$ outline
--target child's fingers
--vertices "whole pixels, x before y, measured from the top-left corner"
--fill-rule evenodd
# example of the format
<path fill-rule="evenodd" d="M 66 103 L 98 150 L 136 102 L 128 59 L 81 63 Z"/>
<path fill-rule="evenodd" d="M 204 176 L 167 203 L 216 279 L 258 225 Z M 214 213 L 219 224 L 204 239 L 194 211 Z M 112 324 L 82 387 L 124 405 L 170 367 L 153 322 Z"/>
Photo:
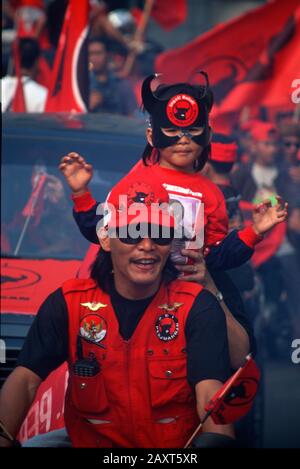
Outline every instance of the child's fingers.
<path fill-rule="evenodd" d="M 84 158 L 82 156 L 75 152 L 70 152 L 61 159 L 61 163 L 71 164 L 76 163 L 82 164 L 86 164 L 86 162 Z"/>
<path fill-rule="evenodd" d="M 288 203 L 284 202 L 286 203 L 277 204 L 275 207 L 275 208 L 277 212 L 285 210 L 287 211 L 288 209 Z"/>
<path fill-rule="evenodd" d="M 93 168 L 91 164 L 85 164 L 84 167 L 88 172 L 92 172 L 93 170 Z"/>
<path fill-rule="evenodd" d="M 277 201 L 277 205 L 282 206 L 283 206 L 283 198 L 280 196 L 278 195 L 275 197 Z"/>
<path fill-rule="evenodd" d="M 185 265 L 175 264 L 175 266 L 180 272 L 195 273 L 199 270 L 198 269 L 196 265 Z"/>

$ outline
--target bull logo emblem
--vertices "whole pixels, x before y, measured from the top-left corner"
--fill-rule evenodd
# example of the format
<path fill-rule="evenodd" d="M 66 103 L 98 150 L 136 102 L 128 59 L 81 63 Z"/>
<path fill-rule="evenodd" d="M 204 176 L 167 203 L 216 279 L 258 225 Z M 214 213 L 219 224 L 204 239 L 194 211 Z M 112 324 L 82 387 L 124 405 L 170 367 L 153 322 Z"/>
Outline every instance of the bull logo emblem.
<path fill-rule="evenodd" d="M 158 338 L 163 341 L 169 341 L 177 337 L 179 331 L 179 327 L 178 318 L 172 314 L 168 313 L 166 313 L 162 315 L 157 319 L 155 326 L 156 333 Z"/>
<path fill-rule="evenodd" d="M 143 203 L 145 204 L 146 199 L 148 196 L 148 194 L 144 192 L 136 192 L 136 195 L 132 198 L 133 202 L 139 203 Z"/>
<path fill-rule="evenodd" d="M 176 126 L 185 127 L 189 126 L 195 123 L 198 117 L 199 113 L 199 107 L 197 102 L 192 96 L 184 94 L 180 94 L 175 96 L 169 100 L 166 110 L 167 116 L 171 123 Z"/>
<path fill-rule="evenodd" d="M 187 107 L 183 107 L 185 106 L 182 104 L 180 106 L 176 105 L 174 107 L 174 116 L 179 120 L 186 120 L 187 116 L 187 112 L 190 110 L 190 106 L 188 103 Z"/>
<path fill-rule="evenodd" d="M 256 394 L 257 386 L 257 380 L 253 378 L 249 377 L 242 380 L 234 386 L 232 386 L 229 393 L 224 399 L 224 403 L 231 406 L 239 406 L 243 405 L 248 404 L 253 401 Z"/>

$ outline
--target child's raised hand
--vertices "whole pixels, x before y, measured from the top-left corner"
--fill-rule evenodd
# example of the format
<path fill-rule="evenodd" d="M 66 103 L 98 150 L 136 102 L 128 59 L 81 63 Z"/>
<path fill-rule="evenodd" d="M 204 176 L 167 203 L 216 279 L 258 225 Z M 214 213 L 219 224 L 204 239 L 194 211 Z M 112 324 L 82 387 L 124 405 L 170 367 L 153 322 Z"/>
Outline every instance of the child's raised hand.
<path fill-rule="evenodd" d="M 288 213 L 288 204 L 283 202 L 282 197 L 276 196 L 277 201 L 276 205 L 272 206 L 270 199 L 265 200 L 259 204 L 254 208 L 253 215 L 253 228 L 256 233 L 260 235 L 263 235 L 277 224 L 282 222 L 286 220 Z"/>
<path fill-rule="evenodd" d="M 74 195 L 80 195 L 86 192 L 88 183 L 89 183 L 93 175 L 93 170 L 92 165 L 88 164 L 82 156 L 74 152 L 72 152 L 62 158 L 59 168 L 66 180 Z"/>

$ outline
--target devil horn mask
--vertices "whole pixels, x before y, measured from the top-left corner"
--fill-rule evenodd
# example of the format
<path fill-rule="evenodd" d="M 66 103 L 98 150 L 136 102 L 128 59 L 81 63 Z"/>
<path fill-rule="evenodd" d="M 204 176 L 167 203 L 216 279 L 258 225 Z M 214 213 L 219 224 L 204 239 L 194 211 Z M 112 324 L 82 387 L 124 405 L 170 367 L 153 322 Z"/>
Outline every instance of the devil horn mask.
<path fill-rule="evenodd" d="M 142 93 L 142 100 L 144 107 L 146 110 L 150 115 L 153 113 L 154 107 L 156 103 L 158 100 L 153 94 L 151 88 L 151 82 L 160 75 L 158 74 L 153 74 L 149 76 L 143 81 L 141 95 Z"/>

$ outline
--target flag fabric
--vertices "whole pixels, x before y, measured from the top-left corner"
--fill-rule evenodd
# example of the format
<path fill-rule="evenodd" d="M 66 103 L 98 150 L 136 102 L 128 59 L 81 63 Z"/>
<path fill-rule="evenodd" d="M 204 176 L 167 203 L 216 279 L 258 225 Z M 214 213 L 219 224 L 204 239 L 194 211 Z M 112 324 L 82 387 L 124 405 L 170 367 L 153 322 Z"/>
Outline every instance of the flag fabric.
<path fill-rule="evenodd" d="M 173 29 L 181 24 L 186 21 L 187 15 L 187 4 L 186 0 L 155 0 L 153 6 L 151 10 L 151 16 L 164 30 L 169 31 Z M 140 21 L 144 12 L 139 7 L 133 7 L 130 11 L 138 25 Z"/>
<path fill-rule="evenodd" d="M 47 174 L 37 174 L 35 179 L 33 182 L 33 189 L 31 194 L 21 214 L 25 217 L 32 216 L 34 219 L 34 224 L 36 227 L 39 223 L 42 215 L 44 204 L 44 195 L 45 185 L 47 177 Z"/>
<path fill-rule="evenodd" d="M 69 0 L 69 4 L 67 8 L 55 58 L 54 63 L 50 86 L 45 108 L 45 112 L 87 112 L 88 94 L 88 85 L 89 79 L 88 72 L 87 37 L 89 17 L 89 0 Z"/>
<path fill-rule="evenodd" d="M 285 106 L 289 108 L 295 107 L 291 101 L 292 81 L 300 75 L 300 22 L 299 18 L 300 12 L 299 0 L 286 0 L 283 5 L 281 0 L 274 0 L 237 18 L 225 23 L 221 24 L 182 47 L 161 53 L 156 60 L 155 71 L 163 74 L 163 82 L 185 81 L 198 82 L 196 73 L 200 70 L 205 70 L 209 76 L 215 99 L 213 115 L 222 115 L 239 111 L 247 106 Z"/>
<path fill-rule="evenodd" d="M 17 81 L 15 93 L 11 105 L 11 111 L 16 112 L 26 112 L 26 105 L 23 86 L 22 78 L 21 73 L 20 58 L 19 54 L 18 45 L 19 43 L 17 38 L 13 44 L 13 52 L 15 68 L 16 79 Z"/>
<path fill-rule="evenodd" d="M 153 6 L 151 14 L 152 18 L 164 29 L 168 31 L 180 25 L 186 20 L 187 16 L 187 5 L 186 0 L 156 0 Z"/>
<path fill-rule="evenodd" d="M 255 362 L 250 355 L 248 355 L 244 365 L 238 369 L 230 379 L 226 381 L 224 385 L 219 390 L 210 400 L 204 409 L 211 414 L 210 415 L 215 424 L 228 424 L 236 421 L 245 416 L 251 408 L 257 391 L 260 377 L 260 371 Z"/>

